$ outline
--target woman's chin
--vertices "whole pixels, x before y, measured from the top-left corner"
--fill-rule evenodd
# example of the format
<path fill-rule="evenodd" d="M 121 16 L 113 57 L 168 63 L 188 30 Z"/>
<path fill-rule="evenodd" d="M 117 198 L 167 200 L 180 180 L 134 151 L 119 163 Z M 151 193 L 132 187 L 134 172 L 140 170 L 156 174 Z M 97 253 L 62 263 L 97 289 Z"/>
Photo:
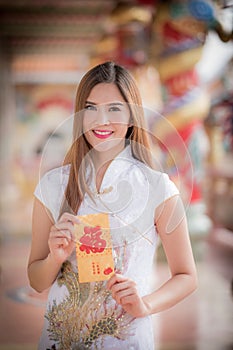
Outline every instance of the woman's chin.
<path fill-rule="evenodd" d="M 112 139 L 110 140 L 106 140 L 94 145 L 93 144 L 93 149 L 98 152 L 100 152 L 115 151 L 116 151 L 117 153 L 118 147 L 120 152 L 124 146 L 125 142 L 125 140 L 119 139 Z"/>

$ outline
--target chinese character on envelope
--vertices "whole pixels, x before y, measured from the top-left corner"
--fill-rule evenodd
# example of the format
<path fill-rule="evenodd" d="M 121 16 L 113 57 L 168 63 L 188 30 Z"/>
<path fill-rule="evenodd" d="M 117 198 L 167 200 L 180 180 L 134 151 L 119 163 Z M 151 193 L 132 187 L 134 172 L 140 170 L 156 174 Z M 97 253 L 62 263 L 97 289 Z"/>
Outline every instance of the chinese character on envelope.
<path fill-rule="evenodd" d="M 80 283 L 107 280 L 114 272 L 114 264 L 112 251 L 112 247 L 108 214 L 101 213 L 99 214 L 94 214 L 79 216 L 78 217 L 81 222 L 80 224 L 75 225 L 76 251 L 78 265 L 79 281 Z"/>

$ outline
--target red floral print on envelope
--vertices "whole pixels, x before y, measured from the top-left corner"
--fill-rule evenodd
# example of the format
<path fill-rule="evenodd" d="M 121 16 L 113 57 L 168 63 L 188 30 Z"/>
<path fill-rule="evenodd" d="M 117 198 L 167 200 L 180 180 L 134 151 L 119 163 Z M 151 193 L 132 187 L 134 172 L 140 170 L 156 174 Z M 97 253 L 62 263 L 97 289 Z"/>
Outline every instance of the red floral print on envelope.
<path fill-rule="evenodd" d="M 75 225 L 76 249 L 76 253 L 78 265 L 79 282 L 81 283 L 99 281 L 107 280 L 114 273 L 114 264 L 112 252 L 112 247 L 108 214 L 102 213 L 98 214 L 93 214 L 81 216 L 78 217 L 82 224 Z"/>

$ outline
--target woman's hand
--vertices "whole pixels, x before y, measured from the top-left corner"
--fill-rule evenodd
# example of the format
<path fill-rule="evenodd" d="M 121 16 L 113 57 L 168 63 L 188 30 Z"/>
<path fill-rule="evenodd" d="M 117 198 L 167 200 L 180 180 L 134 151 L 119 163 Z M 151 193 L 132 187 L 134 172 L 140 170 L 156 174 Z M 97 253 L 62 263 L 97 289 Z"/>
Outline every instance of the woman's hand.
<path fill-rule="evenodd" d="M 50 257 L 59 264 L 62 264 L 71 254 L 75 246 L 74 228 L 74 224 L 80 223 L 77 217 L 69 213 L 63 213 L 58 222 L 54 224 L 51 228 L 49 236 L 48 242 L 50 253 Z"/>
<path fill-rule="evenodd" d="M 119 274 L 115 274 L 107 281 L 107 288 L 111 291 L 112 295 L 116 302 L 122 306 L 124 310 L 132 316 L 137 318 L 142 317 L 148 316 L 150 314 L 149 310 L 149 306 L 144 302 L 143 298 L 139 296 L 138 291 L 137 293 L 136 283 L 132 280 Z"/>

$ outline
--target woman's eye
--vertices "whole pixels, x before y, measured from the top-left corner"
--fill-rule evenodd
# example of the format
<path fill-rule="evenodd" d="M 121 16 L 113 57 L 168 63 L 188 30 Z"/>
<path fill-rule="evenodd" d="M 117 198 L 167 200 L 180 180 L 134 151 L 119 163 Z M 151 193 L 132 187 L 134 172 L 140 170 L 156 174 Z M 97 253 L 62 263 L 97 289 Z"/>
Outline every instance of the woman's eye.
<path fill-rule="evenodd" d="M 96 107 L 93 105 L 86 105 L 85 108 L 85 110 L 96 110 Z"/>
<path fill-rule="evenodd" d="M 111 107 L 110 106 L 109 111 L 120 111 L 120 108 L 115 106 Z"/>

